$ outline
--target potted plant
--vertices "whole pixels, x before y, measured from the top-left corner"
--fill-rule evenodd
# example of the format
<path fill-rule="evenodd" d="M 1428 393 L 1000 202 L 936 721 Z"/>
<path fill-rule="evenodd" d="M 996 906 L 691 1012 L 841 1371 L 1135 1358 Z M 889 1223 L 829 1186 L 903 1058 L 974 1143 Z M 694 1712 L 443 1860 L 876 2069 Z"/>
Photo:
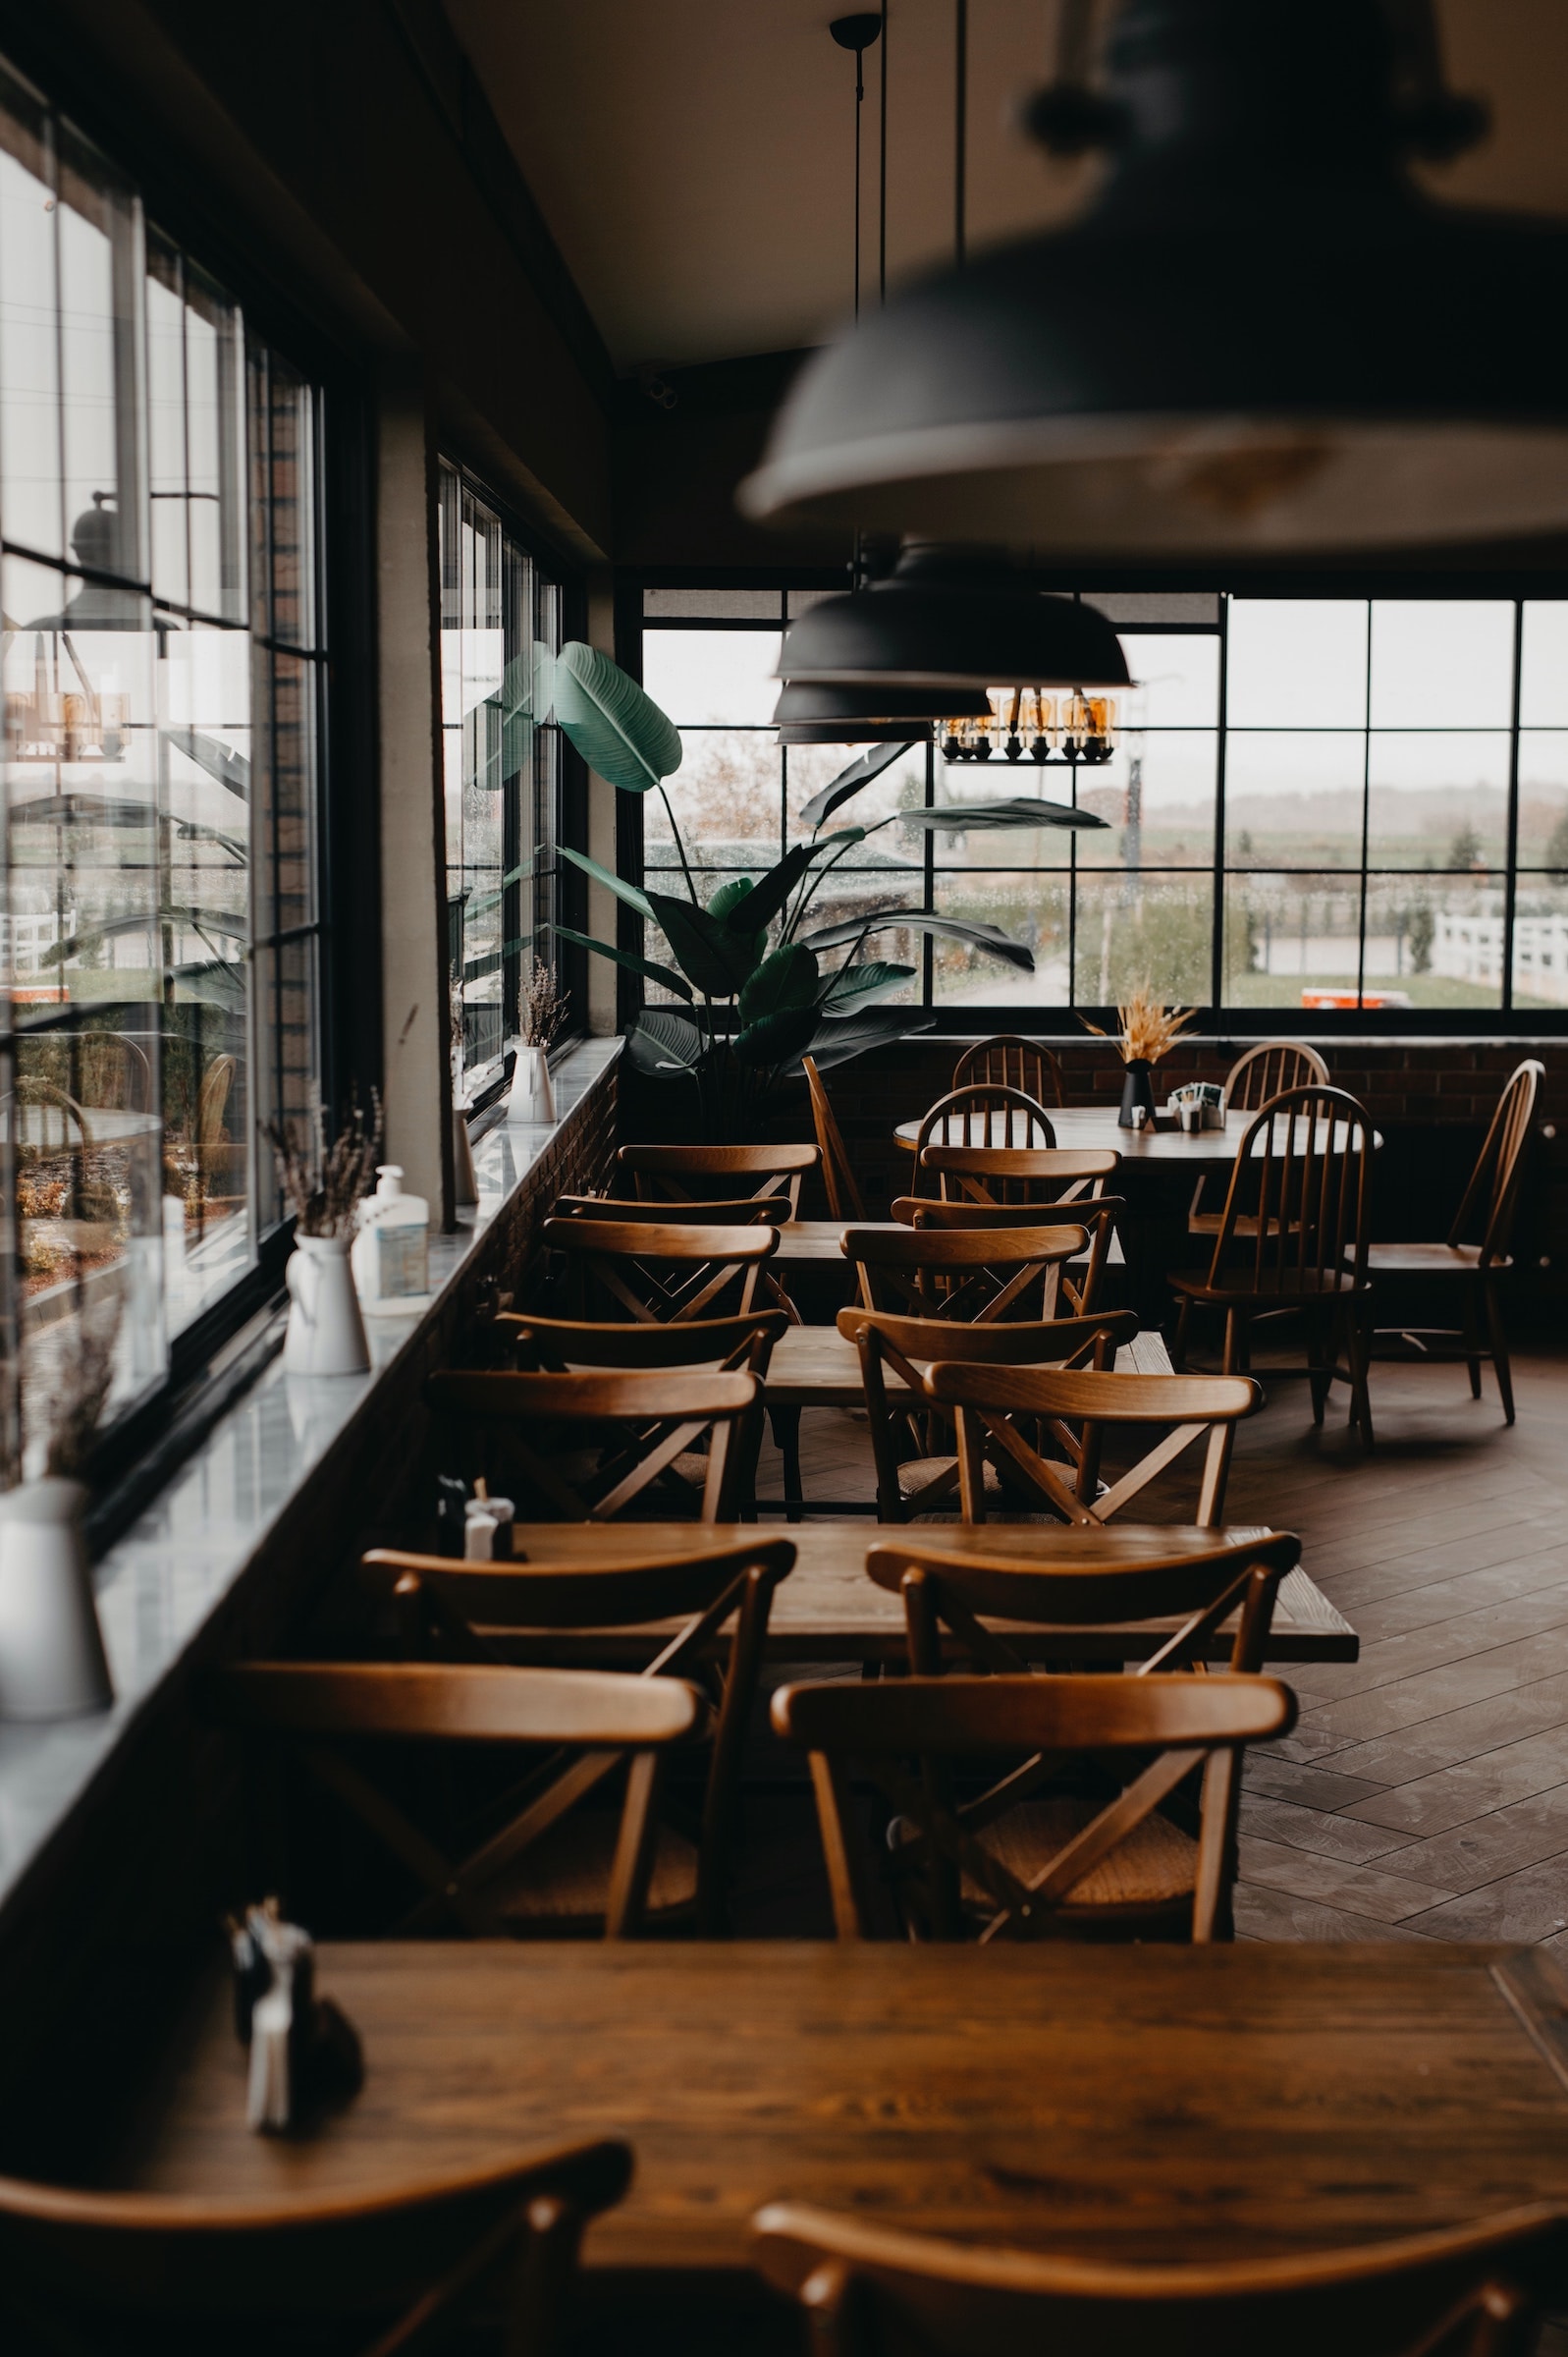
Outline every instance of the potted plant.
<path fill-rule="evenodd" d="M 368 1124 L 355 1098 L 329 1146 L 323 1109 L 317 1097 L 308 1124 L 264 1122 L 260 1130 L 272 1148 L 281 1187 L 296 1217 L 294 1247 L 285 1272 L 291 1302 L 284 1357 L 286 1371 L 308 1376 L 367 1373 L 371 1361 L 349 1257 L 358 1202 L 371 1188 L 382 1139 L 382 1110 L 378 1092 L 371 1091 L 372 1114 Z"/>
<path fill-rule="evenodd" d="M 535 954 L 529 974 L 522 984 L 519 1013 L 519 1035 L 507 1120 L 553 1124 L 556 1114 L 548 1057 L 567 1020 L 569 995 L 560 990 L 553 970 Z"/>
<path fill-rule="evenodd" d="M 1084 1015 L 1080 1017 L 1089 1031 L 1100 1037 L 1114 1037 L 1126 1069 L 1117 1125 L 1127 1128 L 1155 1124 L 1156 1113 L 1152 1079 L 1153 1066 L 1164 1056 L 1193 1018 L 1193 1013 L 1178 1006 L 1165 1006 L 1141 984 L 1117 1010 L 1120 1034 L 1110 1035 Z M 1135 1108 L 1143 1108 L 1141 1121 L 1134 1118 Z"/>

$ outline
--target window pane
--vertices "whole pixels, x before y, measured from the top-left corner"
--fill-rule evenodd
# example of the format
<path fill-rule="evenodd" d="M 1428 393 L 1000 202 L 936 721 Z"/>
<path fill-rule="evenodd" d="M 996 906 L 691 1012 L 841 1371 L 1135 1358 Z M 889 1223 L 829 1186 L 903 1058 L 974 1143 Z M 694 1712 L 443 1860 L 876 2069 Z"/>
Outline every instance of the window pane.
<path fill-rule="evenodd" d="M 251 500 L 251 592 L 254 629 L 291 645 L 309 648 L 318 642 L 314 511 L 315 402 L 311 388 L 274 353 L 255 356 L 249 371 Z"/>
<path fill-rule="evenodd" d="M 643 684 L 647 692 L 680 728 L 704 725 L 766 726 L 772 718 L 782 685 L 775 677 L 783 634 L 764 630 L 648 630 L 643 638 Z"/>
<path fill-rule="evenodd" d="M 1232 599 L 1228 619 L 1227 720 L 1232 727 L 1339 728 L 1364 726 L 1367 702 L 1367 608 L 1364 600 L 1252 600 Z"/>
<path fill-rule="evenodd" d="M 258 1037 L 262 1044 L 254 1079 L 254 1109 L 257 1122 L 292 1122 L 298 1126 L 311 1119 L 318 1092 L 317 1041 L 319 1037 L 317 945 L 313 934 L 257 951 L 253 962 Z M 258 1157 L 257 1189 L 263 1227 L 283 1216 L 285 1211 L 269 1157 Z"/>
<path fill-rule="evenodd" d="M 219 290 L 188 272 L 185 315 L 187 406 L 186 438 L 189 467 L 190 604 L 206 615 L 237 621 L 244 616 L 243 507 L 244 428 L 242 392 L 243 376 L 238 309 Z M 298 536 L 291 519 L 287 556 L 292 595 L 297 599 L 299 565 L 308 563 L 308 552 L 293 545 Z M 274 399 L 279 398 L 281 371 L 274 367 Z"/>
<path fill-rule="evenodd" d="M 58 238 L 60 338 L 65 501 L 72 549 L 80 562 L 135 579 L 142 577 L 142 442 L 137 401 L 136 310 L 141 297 L 140 205 L 86 144 L 67 132 L 60 139 Z"/>
<path fill-rule="evenodd" d="M 1511 601 L 1377 600 L 1372 609 L 1371 721 L 1374 728 L 1496 728 L 1511 723 L 1514 615 Z"/>
<path fill-rule="evenodd" d="M 1568 877 L 1531 877 L 1520 878 L 1516 907 L 1513 977 L 1514 1005 L 1519 1008 L 1559 1008 L 1568 1003 Z"/>
<path fill-rule="evenodd" d="M 1229 732 L 1226 752 L 1226 861 L 1238 866 L 1266 860 L 1284 868 L 1361 865 L 1366 740 L 1360 733 L 1250 732 Z"/>
<path fill-rule="evenodd" d="M 280 933 L 314 921 L 314 887 L 315 667 L 298 657 L 257 649 L 255 661 L 261 701 L 257 717 L 261 748 L 261 791 L 258 809 L 258 872 L 264 927 Z M 191 636 L 204 662 L 234 666 L 235 648 L 227 633 L 197 632 Z"/>
<path fill-rule="evenodd" d="M 968 874 L 937 874 L 934 908 L 944 916 L 1000 927 L 1009 938 L 1025 943 L 1034 953 L 1037 968 L 1032 976 L 979 949 L 938 937 L 934 947 L 934 987 L 937 1003 L 1064 1005 L 1069 997 L 1068 932 L 1070 877 L 1064 870 L 1033 874 L 979 870 Z M 891 936 L 878 936 L 872 954 L 891 955 L 883 945 Z"/>
<path fill-rule="evenodd" d="M 854 826 L 877 831 L 866 844 L 847 853 L 843 864 L 873 863 L 887 856 L 918 857 L 918 834 L 896 826 L 881 824 L 899 810 L 923 807 L 925 796 L 926 747 L 916 744 L 900 754 L 876 780 L 862 789 L 821 824 L 821 834 Z M 861 745 L 821 745 L 783 747 L 786 784 L 785 803 L 789 844 L 799 843 L 809 831 L 800 816 L 806 803 L 868 753 L 887 749 Z M 973 775 L 957 765 L 947 768 L 938 761 L 938 799 L 945 798 L 944 771 L 949 790 L 954 780 Z"/>
<path fill-rule="evenodd" d="M 783 855 L 781 749 L 771 732 L 688 729 L 682 733 L 683 756 L 680 769 L 666 783 L 670 801 L 691 863 L 718 866 L 771 866 Z M 675 846 L 662 796 L 643 796 L 646 855 L 650 860 L 675 857 Z"/>
<path fill-rule="evenodd" d="M 149 239 L 146 292 L 146 351 L 152 587 L 157 598 L 182 608 L 189 602 L 184 310 L 181 289 L 181 256 L 160 239 Z"/>
<path fill-rule="evenodd" d="M 1225 881 L 1223 950 L 1223 1003 L 1239 1007 L 1301 1008 L 1317 993 L 1341 994 L 1354 1006 L 1360 959 L 1361 888 L 1359 875 L 1272 873 L 1233 874 Z"/>
<path fill-rule="evenodd" d="M 1107 1007 L 1123 1002 L 1140 986 L 1164 1001 L 1204 1006 L 1212 997 L 1211 953 L 1214 897 L 1212 879 L 1189 876 L 1079 874 L 1076 887 L 1074 1004 Z"/>
<path fill-rule="evenodd" d="M 1219 643 L 1217 635 L 1136 633 L 1125 633 L 1120 641 L 1136 687 L 1121 703 L 1127 728 L 1214 728 L 1218 720 Z"/>
<path fill-rule="evenodd" d="M 1520 722 L 1525 727 L 1568 727 L 1568 601 L 1531 601 L 1524 606 L 1522 642 Z"/>
<path fill-rule="evenodd" d="M 1483 878 L 1404 875 L 1368 878 L 1365 988 L 1369 1005 L 1380 993 L 1385 1003 L 1421 1007 L 1499 1007 L 1501 996 L 1505 895 L 1501 885 Z"/>
<path fill-rule="evenodd" d="M 1110 831 L 1081 832 L 1074 837 L 1079 867 L 1213 866 L 1215 839 L 1217 734 L 1203 730 L 1175 731 L 1127 732 L 1107 765 L 1076 770 L 1078 804 L 1108 821 Z"/>
<path fill-rule="evenodd" d="M 1521 868 L 1540 867 L 1568 871 L 1568 732 L 1524 731 L 1520 732 L 1518 859 Z"/>
<path fill-rule="evenodd" d="M 61 457 L 58 377 L 56 226 L 50 125 L 31 97 L 0 74 L 0 511 L 9 539 L 47 555 L 63 554 Z"/>
<path fill-rule="evenodd" d="M 1506 863 L 1509 741 L 1506 734 L 1374 734 L 1370 742 L 1369 865 L 1426 867 L 1458 871 Z"/>

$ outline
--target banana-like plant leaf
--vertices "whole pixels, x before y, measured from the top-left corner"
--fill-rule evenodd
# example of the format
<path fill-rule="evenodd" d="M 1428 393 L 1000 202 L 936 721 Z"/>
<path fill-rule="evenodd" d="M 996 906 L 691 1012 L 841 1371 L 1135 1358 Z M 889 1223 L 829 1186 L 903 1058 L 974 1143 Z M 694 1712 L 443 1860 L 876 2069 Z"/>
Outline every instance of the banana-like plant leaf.
<path fill-rule="evenodd" d="M 732 912 L 753 889 L 753 878 L 743 876 L 730 879 L 717 889 L 707 904 L 711 915 L 730 922 Z"/>
<path fill-rule="evenodd" d="M 957 940 L 990 953 L 1027 973 L 1035 970 L 1035 958 L 1026 945 L 1013 940 L 990 924 L 938 916 L 920 909 L 893 908 L 878 910 L 865 917 L 845 919 L 803 937 L 804 946 L 820 951 L 860 940 L 864 935 L 892 926 Z"/>
<path fill-rule="evenodd" d="M 651 917 L 660 926 L 681 970 L 705 997 L 724 999 L 735 996 L 757 964 L 760 937 L 738 931 L 688 901 L 658 893 L 645 895 Z"/>
<path fill-rule="evenodd" d="M 994 803 L 948 804 L 900 812 L 901 824 L 945 833 L 1030 828 L 1105 829 L 1109 822 L 1085 809 L 1033 797 L 1019 797 Z"/>
<path fill-rule="evenodd" d="M 236 752 L 220 740 L 204 732 L 183 727 L 160 730 L 162 740 L 199 766 L 212 780 L 243 800 L 249 800 L 250 763 L 246 757 Z"/>
<path fill-rule="evenodd" d="M 650 981 L 669 989 L 688 1003 L 692 997 L 691 987 L 684 978 L 671 967 L 588 936 L 567 926 L 558 924 L 555 929 L 557 938 L 584 948 Z"/>
<path fill-rule="evenodd" d="M 809 1047 L 821 1024 L 817 1008 L 807 1005 L 778 1009 L 743 1027 L 734 1038 L 734 1053 L 739 1062 L 755 1069 L 781 1065 L 798 1057 Z"/>
<path fill-rule="evenodd" d="M 12 825 L 30 823 L 74 823 L 135 829 L 156 827 L 161 814 L 154 802 L 126 800 L 108 796 L 71 793 L 39 798 L 14 801 L 10 810 Z"/>
<path fill-rule="evenodd" d="M 745 982 L 739 997 L 739 1014 L 742 1025 L 754 1025 L 766 1017 L 784 1011 L 816 1007 L 819 978 L 818 960 L 812 952 L 796 944 L 785 944 L 765 957 Z"/>
<path fill-rule="evenodd" d="M 160 923 L 194 932 L 205 938 L 210 931 L 243 943 L 248 939 L 248 924 L 230 913 L 196 907 L 187 904 L 166 904 L 157 908 L 104 920 L 64 941 L 53 943 L 39 953 L 39 964 L 63 964 L 71 959 L 94 948 L 112 937 L 133 933 Z"/>
<path fill-rule="evenodd" d="M 655 1009 L 644 1011 L 626 1040 L 626 1054 L 634 1069 L 645 1076 L 666 1079 L 694 1073 L 703 1051 L 703 1037 L 695 1019 L 675 1010 Z"/>
<path fill-rule="evenodd" d="M 843 967 L 827 977 L 818 999 L 819 1008 L 826 1016 L 846 1015 L 853 1008 L 868 1007 L 898 989 L 916 973 L 914 966 L 893 962 L 872 960 Z"/>
<path fill-rule="evenodd" d="M 567 845 L 559 845 L 559 855 L 567 859 L 607 889 L 645 919 L 651 918 L 652 912 L 648 897 L 638 888 L 616 875 L 584 853 Z"/>
<path fill-rule="evenodd" d="M 568 641 L 554 664 L 553 687 L 556 718 L 573 745 L 594 770 L 623 792 L 647 793 L 681 766 L 682 746 L 678 732 L 658 705 L 607 656 L 582 641 Z"/>
<path fill-rule="evenodd" d="M 846 847 L 864 839 L 864 830 L 855 826 L 795 847 L 767 874 L 759 880 L 731 912 L 728 920 L 732 927 L 762 928 L 781 912 L 798 882 L 815 859 L 838 847 Z"/>
<path fill-rule="evenodd" d="M 820 1070 L 827 1070 L 843 1064 L 881 1044 L 909 1033 L 930 1029 L 937 1019 L 934 1013 L 917 1009 L 867 1009 L 848 1016 L 821 1021 L 808 1049 Z M 802 1076 L 798 1059 L 785 1068 L 783 1077 L 793 1078 Z"/>
<path fill-rule="evenodd" d="M 891 767 L 910 747 L 905 742 L 874 747 L 843 771 L 804 805 L 800 814 L 802 823 L 813 828 L 819 825 L 843 803 Z"/>

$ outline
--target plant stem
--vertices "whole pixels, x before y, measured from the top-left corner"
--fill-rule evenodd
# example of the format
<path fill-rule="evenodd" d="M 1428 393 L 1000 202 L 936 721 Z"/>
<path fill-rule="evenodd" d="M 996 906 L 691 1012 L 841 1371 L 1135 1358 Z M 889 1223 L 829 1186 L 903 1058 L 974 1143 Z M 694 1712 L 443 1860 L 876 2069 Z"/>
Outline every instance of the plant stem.
<path fill-rule="evenodd" d="M 697 897 L 682 839 L 664 786 L 661 781 L 658 790 L 668 816 L 690 898 L 693 905 L 700 905 Z"/>

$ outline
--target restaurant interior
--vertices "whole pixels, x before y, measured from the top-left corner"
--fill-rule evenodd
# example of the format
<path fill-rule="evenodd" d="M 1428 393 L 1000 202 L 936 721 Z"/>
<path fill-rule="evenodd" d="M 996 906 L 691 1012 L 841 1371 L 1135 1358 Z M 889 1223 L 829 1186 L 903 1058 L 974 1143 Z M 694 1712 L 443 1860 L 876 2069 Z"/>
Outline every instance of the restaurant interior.
<path fill-rule="evenodd" d="M 1561 2357 L 1568 2344 L 1568 17 L 1556 0 L 54 0 L 0 12 L 0 2348 L 24 2357 L 381 2357 L 427 2348 L 526 2357 Z"/>

